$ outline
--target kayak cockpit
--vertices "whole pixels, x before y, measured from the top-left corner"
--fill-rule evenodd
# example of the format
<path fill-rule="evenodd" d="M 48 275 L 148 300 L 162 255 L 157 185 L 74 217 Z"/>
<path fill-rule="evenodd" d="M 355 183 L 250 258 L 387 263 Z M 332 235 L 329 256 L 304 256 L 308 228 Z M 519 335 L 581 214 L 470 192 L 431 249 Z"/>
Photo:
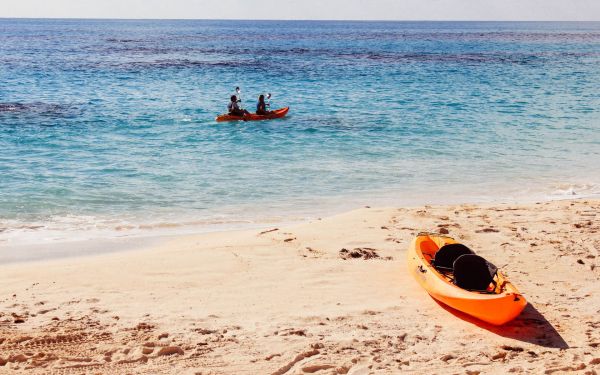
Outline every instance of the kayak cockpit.
<path fill-rule="evenodd" d="M 480 256 L 476 255 L 473 251 L 466 246 L 452 241 L 441 243 L 428 236 L 423 236 L 419 246 L 422 255 L 426 262 L 430 264 L 432 269 L 438 273 L 440 277 L 447 282 L 465 290 L 477 293 L 490 294 L 498 294 L 503 293 L 506 285 L 505 279 L 497 267 Z"/>

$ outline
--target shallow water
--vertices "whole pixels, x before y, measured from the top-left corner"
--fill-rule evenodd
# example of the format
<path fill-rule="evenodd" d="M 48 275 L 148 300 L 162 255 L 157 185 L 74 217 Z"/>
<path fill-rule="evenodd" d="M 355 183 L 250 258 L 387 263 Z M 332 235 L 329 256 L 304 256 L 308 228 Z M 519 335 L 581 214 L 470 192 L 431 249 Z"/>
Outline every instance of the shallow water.
<path fill-rule="evenodd" d="M 2 20 L 0 29 L 0 244 L 112 234 L 121 236 L 148 232 L 209 229 L 293 220 L 333 213 L 364 204 L 406 205 L 432 203 L 531 200 L 570 196 L 598 196 L 600 187 L 600 23 L 417 22 L 140 21 L 58 20 Z M 272 107 L 291 106 L 287 119 L 260 123 L 215 123 L 214 116 L 224 111 L 235 86 L 241 86 L 245 106 L 252 108 L 259 93 L 273 92 Z"/>

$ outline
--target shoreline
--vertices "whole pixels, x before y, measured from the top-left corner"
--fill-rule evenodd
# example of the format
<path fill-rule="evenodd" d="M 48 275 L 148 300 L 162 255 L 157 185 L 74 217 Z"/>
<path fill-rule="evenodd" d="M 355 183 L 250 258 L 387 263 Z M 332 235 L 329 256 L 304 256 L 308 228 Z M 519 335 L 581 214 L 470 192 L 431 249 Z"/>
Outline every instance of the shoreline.
<path fill-rule="evenodd" d="M 74 248 L 78 246 L 97 250 L 85 251 L 83 255 L 92 255 L 104 252 L 114 252 L 143 246 L 131 242 L 140 241 L 144 243 L 160 242 L 160 238 L 185 237 L 209 233 L 232 232 L 266 228 L 272 226 L 288 226 L 306 223 L 322 218 L 340 215 L 366 206 L 379 207 L 399 207 L 390 203 L 388 198 L 379 201 L 366 197 L 362 205 L 357 202 L 340 206 L 334 205 L 326 210 L 312 211 L 306 209 L 290 212 L 274 219 L 273 215 L 253 218 L 233 219 L 229 220 L 222 218 L 212 220 L 188 218 L 180 222 L 169 222 L 161 220 L 155 222 L 137 223 L 130 222 L 118 224 L 101 229 L 47 229 L 40 223 L 30 224 L 34 229 L 27 229 L 28 224 L 22 223 L 18 229 L 11 228 L 5 223 L 0 233 L 11 237 L 3 238 L 0 234 L 0 262 L 20 259 L 9 254 L 17 250 L 26 249 L 34 253 L 44 253 L 50 257 L 52 247 L 63 247 Z M 415 208 L 425 206 L 475 205 L 480 206 L 517 204 L 518 205 L 530 205 L 538 203 L 571 200 L 600 200 L 600 195 L 596 194 L 580 195 L 546 196 L 543 200 L 536 196 L 509 199 L 505 197 L 470 201 L 458 201 L 449 200 L 444 203 L 436 203 L 426 204 L 416 200 L 414 204 L 402 204 L 402 208 Z M 92 244 L 95 242 L 104 242 L 113 249 L 108 251 L 98 250 L 101 245 Z M 14 244 L 13 239 L 26 236 L 26 240 Z M 27 261 L 34 261 L 31 254 L 27 254 Z M 24 227 L 27 231 L 10 233 Z M 72 256 L 79 256 L 73 251 L 66 251 Z M 55 256 L 62 259 L 64 251 Z M 72 239 L 67 240 L 64 238 L 74 235 Z M 119 219 L 108 219 L 113 222 Z M 369 203 L 375 200 L 375 204 Z"/>
<path fill-rule="evenodd" d="M 600 365 L 599 346 L 600 267 L 595 267 L 600 257 L 599 200 L 577 199 L 524 205 L 510 204 L 430 206 L 411 208 L 365 208 L 292 226 L 172 237 L 143 249 L 98 255 L 1 265 L 0 304 L 0 371 L 35 373 L 97 371 L 107 374 L 136 373 L 229 374 L 378 373 L 470 370 L 485 373 L 591 371 Z M 405 250 L 417 231 L 445 230 L 502 269 L 530 303 L 521 316 L 503 327 L 492 327 L 440 306 L 421 289 L 406 269 Z M 378 255 L 371 259 L 344 259 L 342 249 L 361 249 Z"/>

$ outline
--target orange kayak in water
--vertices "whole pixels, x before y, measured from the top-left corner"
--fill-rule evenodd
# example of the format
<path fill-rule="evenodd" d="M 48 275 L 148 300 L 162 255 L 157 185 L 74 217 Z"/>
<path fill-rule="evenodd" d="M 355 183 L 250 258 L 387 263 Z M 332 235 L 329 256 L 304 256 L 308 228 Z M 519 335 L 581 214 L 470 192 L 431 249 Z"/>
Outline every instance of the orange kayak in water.
<path fill-rule="evenodd" d="M 421 286 L 435 299 L 455 309 L 494 325 L 502 325 L 516 318 L 526 306 L 527 302 L 514 285 L 495 267 L 452 238 L 435 234 L 421 233 L 412 242 L 407 253 L 409 270 Z M 465 278 L 470 282 L 479 282 L 480 286 L 478 290 L 467 289 L 457 286 L 464 282 Z M 448 268 L 442 267 L 442 261 L 451 262 Z M 486 276 L 481 279 L 479 271 L 483 272 Z M 443 254 L 436 254 L 444 247 Z"/>
<path fill-rule="evenodd" d="M 227 114 L 223 114 L 216 117 L 216 122 L 237 121 L 258 121 L 275 119 L 284 117 L 288 112 L 290 107 L 285 107 L 273 111 L 267 115 L 258 115 L 253 113 L 242 116 L 236 116 Z"/>

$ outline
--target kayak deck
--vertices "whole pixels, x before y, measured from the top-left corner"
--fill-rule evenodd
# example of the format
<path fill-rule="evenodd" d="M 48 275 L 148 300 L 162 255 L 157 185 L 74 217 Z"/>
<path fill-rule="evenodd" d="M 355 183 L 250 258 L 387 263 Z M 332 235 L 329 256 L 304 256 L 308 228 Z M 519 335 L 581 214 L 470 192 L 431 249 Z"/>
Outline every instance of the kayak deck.
<path fill-rule="evenodd" d="M 501 325 L 517 317 L 521 312 L 527 303 L 525 299 L 511 282 L 499 270 L 495 276 L 493 285 L 484 292 L 471 291 L 460 288 L 452 282 L 453 275 L 440 272 L 431 264 L 436 252 L 444 245 L 457 242 L 449 237 L 426 234 L 421 234 L 414 239 L 407 253 L 409 270 L 420 285 L 435 299 L 455 309 L 494 325 Z"/>
<path fill-rule="evenodd" d="M 239 121 L 259 121 L 275 119 L 284 117 L 289 111 L 289 107 L 285 107 L 273 111 L 269 114 L 265 115 L 258 115 L 254 113 L 243 115 L 245 116 L 238 116 L 227 114 L 223 114 L 216 117 L 216 122 Z"/>

